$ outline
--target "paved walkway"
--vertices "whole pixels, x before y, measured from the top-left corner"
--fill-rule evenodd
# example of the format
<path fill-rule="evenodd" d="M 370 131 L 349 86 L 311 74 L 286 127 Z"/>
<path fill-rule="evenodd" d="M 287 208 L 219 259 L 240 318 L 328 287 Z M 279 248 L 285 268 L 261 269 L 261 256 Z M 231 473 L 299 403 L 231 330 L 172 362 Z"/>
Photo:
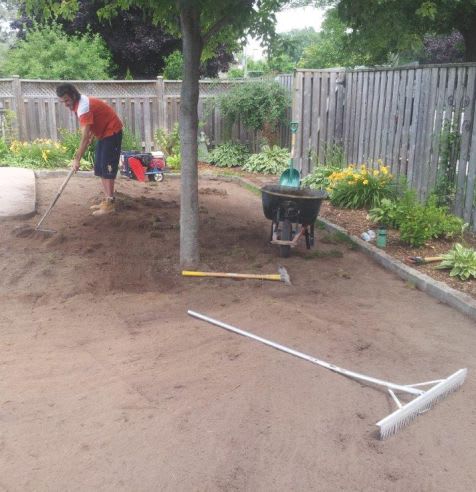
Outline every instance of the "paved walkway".
<path fill-rule="evenodd" d="M 29 169 L 5 167 L 0 167 L 0 219 L 9 218 L 25 218 L 36 214 L 36 192 L 35 175 L 33 170 Z"/>

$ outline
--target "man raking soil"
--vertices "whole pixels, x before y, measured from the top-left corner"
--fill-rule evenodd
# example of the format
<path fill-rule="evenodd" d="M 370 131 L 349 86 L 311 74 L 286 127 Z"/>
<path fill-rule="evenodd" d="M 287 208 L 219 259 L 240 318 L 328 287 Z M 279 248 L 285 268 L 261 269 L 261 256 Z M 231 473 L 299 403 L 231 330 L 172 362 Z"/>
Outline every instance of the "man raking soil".
<path fill-rule="evenodd" d="M 61 102 L 78 116 L 81 129 L 81 139 L 79 147 L 71 163 L 71 167 L 74 172 L 78 171 L 80 167 L 80 161 L 94 137 L 98 140 L 95 153 L 94 174 L 101 178 L 105 198 L 100 204 L 91 206 L 94 216 L 109 214 L 115 211 L 114 196 L 114 189 L 120 156 L 123 124 L 113 109 L 102 100 L 80 94 L 74 85 L 66 82 L 56 87 L 56 92 Z"/>

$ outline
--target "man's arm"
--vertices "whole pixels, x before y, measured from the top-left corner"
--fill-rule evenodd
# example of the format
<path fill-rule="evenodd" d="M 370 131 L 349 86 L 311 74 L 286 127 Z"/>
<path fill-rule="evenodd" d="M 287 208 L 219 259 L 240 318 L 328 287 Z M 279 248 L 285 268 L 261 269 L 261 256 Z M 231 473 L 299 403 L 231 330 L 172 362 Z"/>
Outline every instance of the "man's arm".
<path fill-rule="evenodd" d="M 90 125 L 86 125 L 81 127 L 81 138 L 79 147 L 71 163 L 71 167 L 75 172 L 79 170 L 80 165 L 80 161 L 86 151 L 87 148 L 91 142 L 92 138 L 92 134 L 90 129 Z"/>

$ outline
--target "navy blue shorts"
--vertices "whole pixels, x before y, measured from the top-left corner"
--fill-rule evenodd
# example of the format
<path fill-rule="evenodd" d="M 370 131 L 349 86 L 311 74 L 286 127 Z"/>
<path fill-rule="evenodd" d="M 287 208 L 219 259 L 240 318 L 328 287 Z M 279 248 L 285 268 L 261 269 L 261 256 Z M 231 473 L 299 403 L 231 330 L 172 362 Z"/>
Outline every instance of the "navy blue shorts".
<path fill-rule="evenodd" d="M 122 131 L 121 131 L 113 135 L 100 140 L 98 140 L 95 153 L 95 159 L 94 172 L 95 176 L 99 176 L 106 179 L 115 179 L 117 174 L 120 157 L 122 137 Z"/>

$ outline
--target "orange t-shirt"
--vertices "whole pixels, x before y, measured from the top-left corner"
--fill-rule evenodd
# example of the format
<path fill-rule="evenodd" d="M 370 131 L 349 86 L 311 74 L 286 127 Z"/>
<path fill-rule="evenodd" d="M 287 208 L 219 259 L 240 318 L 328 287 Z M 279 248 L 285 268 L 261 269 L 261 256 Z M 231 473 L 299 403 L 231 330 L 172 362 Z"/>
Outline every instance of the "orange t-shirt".
<path fill-rule="evenodd" d="M 96 138 L 103 139 L 121 131 L 123 126 L 121 121 L 113 109 L 103 101 L 99 99 L 82 95 L 74 108 L 79 120 L 81 126 L 90 125 L 92 132 Z"/>

